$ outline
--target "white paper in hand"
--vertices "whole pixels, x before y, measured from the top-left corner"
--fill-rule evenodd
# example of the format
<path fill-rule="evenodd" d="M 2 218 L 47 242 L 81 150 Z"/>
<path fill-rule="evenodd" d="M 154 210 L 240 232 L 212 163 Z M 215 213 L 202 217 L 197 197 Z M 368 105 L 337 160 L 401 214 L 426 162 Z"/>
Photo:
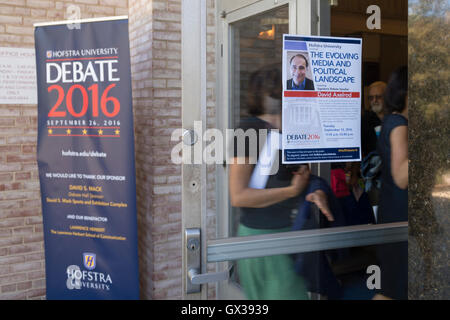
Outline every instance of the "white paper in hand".
<path fill-rule="evenodd" d="M 250 188 L 259 189 L 263 189 L 266 187 L 269 176 L 277 173 L 279 168 L 279 153 L 281 142 L 281 136 L 277 130 L 270 130 L 267 136 L 266 142 L 261 152 L 257 163 L 254 169 L 248 185 Z"/>

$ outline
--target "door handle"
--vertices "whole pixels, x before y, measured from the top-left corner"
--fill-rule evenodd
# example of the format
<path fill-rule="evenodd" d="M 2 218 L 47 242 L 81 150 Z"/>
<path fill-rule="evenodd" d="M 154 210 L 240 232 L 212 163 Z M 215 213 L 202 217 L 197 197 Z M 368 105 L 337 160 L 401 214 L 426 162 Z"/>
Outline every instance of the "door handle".
<path fill-rule="evenodd" d="M 188 273 L 188 276 L 192 284 L 197 285 L 205 284 L 207 283 L 224 281 L 229 279 L 234 269 L 234 265 L 231 265 L 226 271 L 211 273 L 207 273 L 203 274 L 199 273 L 197 269 L 190 269 Z"/>
<path fill-rule="evenodd" d="M 186 263 L 185 280 L 185 285 L 186 293 L 194 293 L 201 292 L 201 285 L 203 284 L 228 280 L 233 269 L 232 265 L 226 271 L 211 273 L 201 273 L 201 230 L 198 228 L 187 228 L 185 231 L 185 259 Z"/>
<path fill-rule="evenodd" d="M 231 265 L 226 271 L 211 273 L 207 273 L 203 274 L 199 273 L 197 269 L 190 269 L 188 272 L 188 276 L 192 284 L 197 285 L 205 284 L 207 283 L 224 281 L 229 279 L 234 269 L 234 265 Z"/>

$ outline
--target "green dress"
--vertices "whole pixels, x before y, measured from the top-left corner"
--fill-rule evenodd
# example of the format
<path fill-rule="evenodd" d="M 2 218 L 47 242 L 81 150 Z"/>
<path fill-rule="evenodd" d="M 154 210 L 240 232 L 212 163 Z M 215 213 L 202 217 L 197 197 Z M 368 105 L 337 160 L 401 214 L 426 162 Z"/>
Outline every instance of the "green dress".
<path fill-rule="evenodd" d="M 302 277 L 295 273 L 293 259 L 288 255 L 278 255 L 257 258 L 243 259 L 237 261 L 237 270 L 241 286 L 248 299 L 257 300 L 281 299 L 286 300 L 308 299 L 306 285 Z M 240 208 L 240 222 L 238 230 L 238 236 L 249 236 L 291 231 L 291 217 L 292 209 L 298 208 L 298 198 L 293 198 L 262 208 Z M 277 188 L 289 186 L 292 178 L 291 169 L 284 165 L 280 165 L 276 174 L 269 176 L 266 188 Z M 238 127 L 245 131 L 252 129 L 257 131 L 263 129 L 274 129 L 269 123 L 257 117 L 250 117 L 242 120 Z M 249 157 L 250 144 L 249 139 L 245 139 L 244 153 L 237 148 L 238 142 L 235 137 L 234 152 L 234 157 Z M 260 136 L 258 133 L 256 150 L 260 150 L 259 145 Z M 281 151 L 279 151 L 279 163 L 281 164 Z"/>
<path fill-rule="evenodd" d="M 237 261 L 237 270 L 240 282 L 246 296 L 250 300 L 309 300 L 305 283 L 302 277 L 295 273 L 293 261 L 289 255 L 276 255 L 257 258 L 242 259 Z M 238 231 L 238 236 L 248 236 L 290 231 L 290 228 L 276 229 L 253 229 L 240 224 Z"/>

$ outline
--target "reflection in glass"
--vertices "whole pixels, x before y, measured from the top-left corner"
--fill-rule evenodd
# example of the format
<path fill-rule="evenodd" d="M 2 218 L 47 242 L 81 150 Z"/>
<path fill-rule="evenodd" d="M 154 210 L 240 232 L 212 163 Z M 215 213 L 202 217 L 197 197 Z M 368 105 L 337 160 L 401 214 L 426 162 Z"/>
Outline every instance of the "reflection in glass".
<path fill-rule="evenodd" d="M 281 62 L 282 34 L 288 32 L 288 6 L 235 23 L 232 27 L 232 83 L 231 98 L 233 127 L 247 133 L 249 137 L 240 139 L 235 134 L 233 156 L 234 161 L 245 160 L 240 164 L 230 164 L 229 171 L 230 200 L 232 207 L 232 233 L 242 237 L 275 233 L 289 231 L 292 224 L 291 217 L 294 209 L 298 207 L 298 196 L 305 187 L 308 180 L 308 173 L 304 168 L 301 174 L 295 176 L 284 166 L 277 167 L 276 174 L 263 177 L 257 174 L 264 154 L 261 149 L 272 145 L 271 139 L 275 140 L 274 146 L 268 153 L 278 160 L 279 149 L 275 145 L 279 140 L 278 132 L 281 127 Z M 288 255 L 280 255 L 238 260 L 237 265 L 237 272 L 242 289 L 247 299 L 254 300 L 268 299 L 303 300 L 308 299 L 307 289 L 303 277 L 297 274 L 293 266 L 293 259 Z M 280 19 L 280 24 L 270 23 L 271 18 Z M 257 150 L 256 154 L 250 152 L 255 145 Z"/>
<path fill-rule="evenodd" d="M 231 57 L 231 95 L 230 100 L 232 109 L 231 112 L 231 124 L 232 128 L 236 128 L 240 125 L 241 120 L 250 116 L 247 104 L 250 77 L 252 73 L 266 66 L 277 65 L 281 66 L 282 60 L 282 35 L 289 32 L 288 20 L 289 14 L 289 10 L 288 6 L 283 6 L 273 10 L 236 22 L 231 25 L 231 48 L 232 52 Z M 231 207 L 230 212 L 230 236 L 236 236 L 240 217 L 239 216 L 239 208 Z M 281 87 L 279 94 L 281 96 Z"/>
<path fill-rule="evenodd" d="M 320 227 L 334 227 L 346 225 L 342 212 L 338 214 L 338 206 L 337 199 L 324 201 L 332 192 L 330 187 L 320 178 L 310 176 L 310 180 L 304 178 L 306 169 L 299 166 L 280 166 L 276 175 L 269 177 L 264 187 L 252 191 L 246 190 L 246 181 L 251 181 L 254 168 L 247 165 L 230 165 L 230 196 L 231 208 L 230 235 L 235 236 L 248 236 L 290 231 L 294 227 L 298 230 L 316 229 Z M 230 122 L 234 128 L 251 129 L 281 129 L 281 64 L 282 33 L 288 33 L 288 10 L 287 6 L 234 23 L 231 29 L 231 103 L 232 109 Z M 248 299 L 309 299 L 308 292 L 326 296 L 330 299 L 340 299 L 343 295 L 343 285 L 355 281 L 365 285 L 363 277 L 367 265 L 377 264 L 373 248 L 364 248 L 346 249 L 291 255 L 270 256 L 238 261 L 234 280 L 239 282 Z M 250 154 L 240 154 L 236 147 L 234 153 L 236 158 L 250 158 Z M 310 202 L 305 200 L 313 200 L 323 213 L 312 209 Z M 256 131 L 256 144 L 265 144 Z M 249 151 L 250 138 L 243 149 Z M 294 180 L 293 172 L 301 172 Z M 244 181 L 244 188 L 239 182 Z M 237 172 L 237 166 L 241 166 Z"/>
<path fill-rule="evenodd" d="M 307 299 L 350 300 L 371 300 L 381 286 L 381 281 L 379 264 L 376 258 L 376 252 L 379 246 L 368 246 L 364 247 L 350 248 L 343 249 L 279 256 L 273 258 L 278 259 L 291 259 L 295 261 L 294 266 L 295 272 L 303 274 L 304 284 L 307 289 Z M 273 278 L 258 278 L 257 287 L 272 286 L 273 293 L 264 297 L 264 299 L 284 299 L 279 295 L 280 288 L 277 288 Z M 279 270 L 273 274 L 279 277 L 285 277 L 290 276 L 284 272 Z M 319 266 L 324 265 L 323 257 L 327 259 L 329 268 L 327 271 Z M 265 261 L 265 257 L 254 258 L 260 265 L 264 265 Z M 242 259 L 235 262 L 240 266 L 251 259 Z M 239 282 L 237 272 L 233 272 L 233 279 Z M 240 282 L 240 286 L 246 285 Z M 299 260 L 299 256 L 303 257 Z"/>

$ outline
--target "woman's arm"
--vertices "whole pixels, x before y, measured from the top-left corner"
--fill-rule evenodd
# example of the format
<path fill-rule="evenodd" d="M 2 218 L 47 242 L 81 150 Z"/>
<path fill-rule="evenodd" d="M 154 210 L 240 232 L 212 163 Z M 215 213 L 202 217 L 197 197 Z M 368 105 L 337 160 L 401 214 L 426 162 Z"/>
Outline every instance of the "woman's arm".
<path fill-rule="evenodd" d="M 249 188 L 248 186 L 253 170 L 253 165 L 249 164 L 237 164 L 237 158 L 234 158 L 230 167 L 229 181 L 231 205 L 235 207 L 262 208 L 271 205 L 299 195 L 307 186 L 309 179 L 310 170 L 303 166 L 293 177 L 291 181 L 291 185 L 286 187 L 263 189 L 259 189 Z M 245 162 L 248 163 L 247 157 Z"/>
<path fill-rule="evenodd" d="M 403 189 L 407 188 L 408 184 L 408 126 L 398 126 L 392 130 L 390 135 L 391 155 L 391 174 L 393 178 L 394 182 L 399 188 Z"/>

